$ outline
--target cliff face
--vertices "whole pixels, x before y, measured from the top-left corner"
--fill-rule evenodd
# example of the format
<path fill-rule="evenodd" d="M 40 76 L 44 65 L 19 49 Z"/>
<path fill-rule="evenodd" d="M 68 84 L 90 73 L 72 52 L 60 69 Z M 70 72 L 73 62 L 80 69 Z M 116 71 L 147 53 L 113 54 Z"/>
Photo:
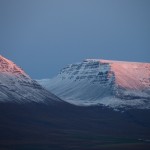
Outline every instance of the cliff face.
<path fill-rule="evenodd" d="M 92 59 L 87 59 L 80 63 L 68 65 L 67 67 L 63 68 L 57 76 L 52 79 L 47 79 L 39 80 L 38 82 L 49 90 L 50 90 L 65 100 L 78 104 L 83 105 L 88 104 L 86 105 L 97 104 L 104 104 L 109 105 L 111 102 L 111 105 L 125 105 L 125 104 L 132 105 L 141 105 L 145 99 L 147 101 L 150 97 L 150 64 L 148 63 L 125 62 L 115 61 L 104 60 Z"/>

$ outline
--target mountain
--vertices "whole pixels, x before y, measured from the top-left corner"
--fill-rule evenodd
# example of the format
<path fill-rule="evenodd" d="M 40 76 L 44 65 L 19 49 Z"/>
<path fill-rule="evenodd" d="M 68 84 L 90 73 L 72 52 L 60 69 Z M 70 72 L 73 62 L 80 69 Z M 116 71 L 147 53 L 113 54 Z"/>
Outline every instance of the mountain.
<path fill-rule="evenodd" d="M 55 150 L 110 150 L 150 150 L 150 109 L 131 109 L 116 111 L 112 108 L 100 105 L 84 107 L 74 105 L 64 102 L 50 92 L 46 90 L 34 80 L 33 80 L 19 67 L 12 62 L 1 56 L 0 57 L 0 149 L 3 150 L 48 150 L 50 149 Z M 89 98 L 88 101 L 95 101 L 90 99 L 90 95 L 92 98 L 94 93 L 97 94 L 93 89 L 95 84 L 97 88 L 101 88 L 101 90 L 109 90 L 102 96 L 105 97 L 115 95 L 116 88 L 115 74 L 110 70 L 107 74 L 106 71 L 110 69 L 108 64 L 102 65 L 104 70 L 99 72 L 95 61 L 85 60 L 79 68 L 79 64 L 68 66 L 68 68 L 63 69 L 61 74 L 56 77 L 57 81 L 57 85 L 59 83 L 60 87 L 58 87 L 59 91 L 64 89 L 64 94 L 68 95 L 69 90 L 65 91 L 66 87 L 70 84 L 70 88 L 74 88 L 72 83 L 76 83 L 80 89 L 76 88 L 76 93 L 72 93 L 75 98 L 75 94 L 83 95 L 81 90 L 88 95 L 84 98 Z M 143 99 L 147 100 L 147 96 L 145 90 L 143 92 L 145 94 Z M 84 83 L 85 89 L 80 85 Z M 63 84 L 58 82 L 66 81 Z M 97 73 L 99 74 L 97 78 L 95 78 Z M 99 95 L 94 95 L 95 99 Z M 91 88 L 87 86 L 92 85 Z M 64 77 L 59 79 L 58 77 Z M 79 101 L 76 98 L 75 101 Z M 100 85 L 103 83 L 104 86 Z M 85 90 L 89 89 L 89 91 Z"/>
<path fill-rule="evenodd" d="M 0 56 L 0 102 L 15 102 L 22 103 L 33 102 L 37 102 L 52 103 L 58 101 L 56 102 L 61 102 L 61 100 L 53 94 L 46 90 L 34 80 L 33 80 L 19 67 L 11 61 L 7 59 L 2 56 Z"/>
<path fill-rule="evenodd" d="M 111 107 L 116 108 L 128 107 L 150 109 L 150 63 L 128 62 L 120 61 L 116 61 L 97 59 L 87 59 L 83 61 L 84 62 L 69 65 L 62 69 L 58 75 L 52 79 L 48 79 L 38 80 L 39 83 L 47 89 L 51 91 L 58 96 L 63 99 L 71 103 L 79 105 L 96 105 L 100 104 Z"/>

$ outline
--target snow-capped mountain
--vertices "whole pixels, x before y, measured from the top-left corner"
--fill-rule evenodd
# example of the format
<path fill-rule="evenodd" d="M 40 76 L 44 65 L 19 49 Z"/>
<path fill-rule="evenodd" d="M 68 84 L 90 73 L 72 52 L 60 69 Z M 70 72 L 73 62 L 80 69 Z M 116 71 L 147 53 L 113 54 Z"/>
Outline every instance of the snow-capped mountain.
<path fill-rule="evenodd" d="M 87 59 L 83 61 L 84 62 L 69 65 L 61 70 L 61 71 L 55 78 L 49 79 L 38 80 L 39 83 L 47 89 L 51 91 L 62 99 L 74 104 L 81 105 L 93 105 L 102 104 L 108 106 L 117 108 L 118 107 L 123 107 L 146 108 L 150 108 L 150 63 L 127 62 L 119 61 L 113 61 L 97 59 Z"/>
<path fill-rule="evenodd" d="M 109 149 L 111 149 L 111 145 L 113 145 L 113 149 L 123 147 L 127 145 L 131 146 L 131 150 L 135 143 L 139 148 L 139 144 L 143 144 L 141 150 L 149 145 L 150 133 L 150 109 L 119 109 L 102 106 L 82 107 L 78 107 L 62 101 L 58 98 L 40 86 L 37 82 L 33 80 L 20 68 L 10 61 L 0 56 L 0 149 L 22 149 L 22 147 L 25 149 L 55 149 L 59 150 L 63 149 L 67 150 L 74 149 L 90 149 L 94 150 L 103 149 L 107 149 L 107 144 Z M 149 97 L 147 79 L 149 72 L 141 67 L 145 73 L 134 78 L 134 82 L 136 86 L 132 86 L 130 83 L 126 84 L 119 78 L 117 78 L 117 69 L 116 71 L 112 68 L 113 63 L 96 60 L 85 60 L 84 62 L 67 66 L 61 72 L 58 76 L 51 80 L 47 80 L 41 81 L 44 83 L 57 94 L 71 102 L 79 104 L 103 104 L 111 106 L 121 106 L 118 104 L 131 104 L 133 105 L 136 100 L 136 106 L 149 106 L 148 99 Z M 127 74 L 127 70 L 123 72 L 123 68 L 118 69 L 118 77 L 121 76 L 126 74 L 128 78 L 123 78 L 128 81 L 130 76 L 130 70 Z M 127 89 L 131 92 L 130 97 L 124 94 L 120 94 Z M 141 92 L 138 97 L 133 96 L 135 89 Z M 141 76 L 141 87 L 139 88 L 138 80 Z M 144 64 L 144 68 L 149 69 L 149 65 Z M 114 62 L 114 65 L 122 65 Z M 119 146 L 114 147 L 117 142 Z M 145 89 L 142 92 L 141 88 Z"/>
<path fill-rule="evenodd" d="M 24 103 L 32 101 L 39 102 L 48 102 L 46 103 L 57 101 L 61 101 L 60 99 L 48 91 L 46 90 L 34 80 L 31 79 L 21 68 L 16 65 L 11 61 L 1 56 L 0 57 L 0 102 L 22 102 Z"/>

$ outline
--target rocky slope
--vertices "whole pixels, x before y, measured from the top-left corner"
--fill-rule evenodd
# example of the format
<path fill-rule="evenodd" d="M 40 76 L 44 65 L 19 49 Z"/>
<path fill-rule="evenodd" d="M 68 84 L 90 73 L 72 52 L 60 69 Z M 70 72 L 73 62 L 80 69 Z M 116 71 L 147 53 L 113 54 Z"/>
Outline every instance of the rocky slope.
<path fill-rule="evenodd" d="M 119 61 L 114 61 L 94 59 L 87 59 L 83 61 L 84 62 L 69 65 L 61 70 L 61 71 L 57 76 L 52 79 L 48 79 L 38 80 L 38 82 L 46 88 L 54 93 L 63 99 L 69 102 L 79 105 L 92 105 L 103 104 L 107 106 L 116 107 L 114 108 L 121 107 L 125 107 L 146 108 L 150 108 L 150 63 L 127 62 Z"/>
<path fill-rule="evenodd" d="M 16 65 L 11 61 L 7 59 L 2 56 L 0 56 L 0 102 L 17 102 L 22 103 L 31 102 L 44 102 L 48 103 L 50 102 L 61 101 L 60 99 L 48 91 L 46 90 L 34 80 L 31 79 L 21 68 Z"/>

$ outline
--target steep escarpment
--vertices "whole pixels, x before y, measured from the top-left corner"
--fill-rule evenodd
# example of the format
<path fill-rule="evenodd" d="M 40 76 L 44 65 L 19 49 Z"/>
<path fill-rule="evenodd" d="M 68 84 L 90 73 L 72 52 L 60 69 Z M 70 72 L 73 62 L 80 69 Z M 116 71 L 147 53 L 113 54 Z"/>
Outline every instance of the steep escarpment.
<path fill-rule="evenodd" d="M 46 88 L 50 90 L 65 100 L 73 103 L 81 105 L 102 104 L 114 107 L 121 107 L 128 106 L 142 108 L 149 107 L 150 91 L 150 64 L 148 63 L 125 62 L 94 59 L 87 59 L 83 61 L 84 62 L 69 65 L 61 70 L 57 76 L 52 79 L 45 79 L 37 81 Z"/>

